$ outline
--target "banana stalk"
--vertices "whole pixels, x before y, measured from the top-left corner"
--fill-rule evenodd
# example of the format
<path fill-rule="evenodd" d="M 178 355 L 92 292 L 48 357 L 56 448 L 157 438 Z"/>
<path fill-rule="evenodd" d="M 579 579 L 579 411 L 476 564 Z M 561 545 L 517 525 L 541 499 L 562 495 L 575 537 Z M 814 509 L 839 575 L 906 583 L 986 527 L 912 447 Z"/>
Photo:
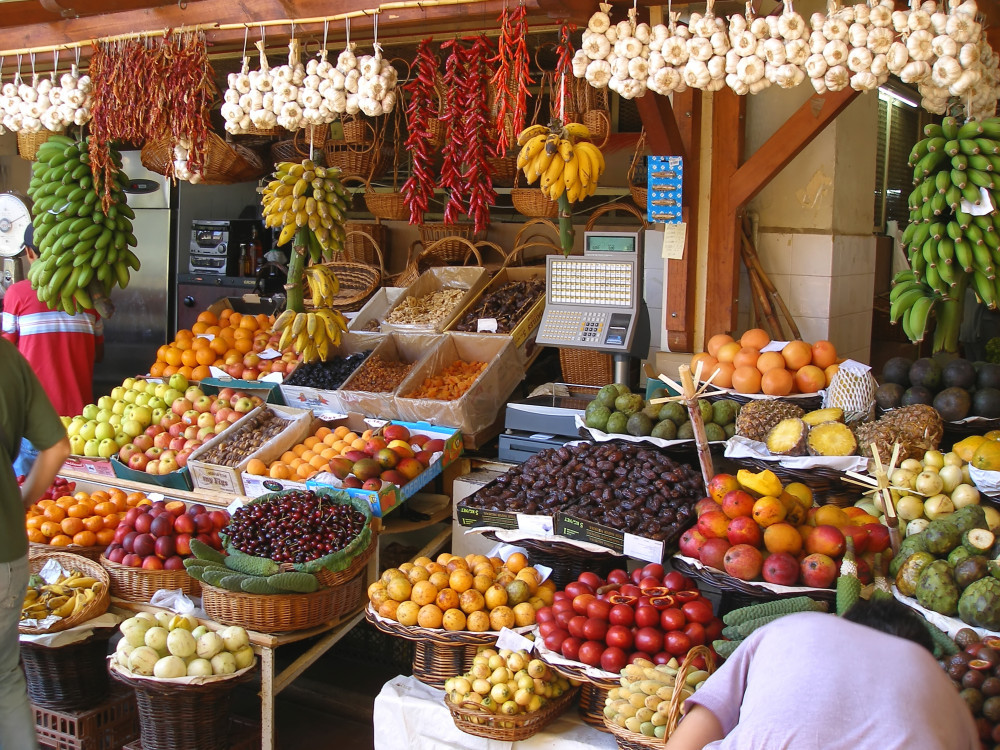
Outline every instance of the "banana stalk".
<path fill-rule="evenodd" d="M 569 199 L 565 192 L 559 196 L 557 203 L 559 211 L 559 226 L 560 242 L 564 255 L 568 256 L 572 253 L 575 235 L 575 232 L 572 221 L 572 213 Z"/>
<path fill-rule="evenodd" d="M 300 227 L 295 233 L 288 270 L 287 281 L 285 285 L 287 302 L 286 309 L 299 313 L 304 312 L 304 301 L 306 284 L 305 277 L 306 257 L 308 253 L 308 234 L 310 230 L 306 227 Z"/>

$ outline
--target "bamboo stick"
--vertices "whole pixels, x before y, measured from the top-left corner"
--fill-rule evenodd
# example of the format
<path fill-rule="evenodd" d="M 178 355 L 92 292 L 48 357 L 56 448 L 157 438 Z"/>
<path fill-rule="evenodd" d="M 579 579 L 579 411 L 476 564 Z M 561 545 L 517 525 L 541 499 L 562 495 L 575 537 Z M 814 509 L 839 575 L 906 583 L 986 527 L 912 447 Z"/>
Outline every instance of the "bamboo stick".
<path fill-rule="evenodd" d="M 690 366 L 685 364 L 679 367 L 679 373 L 685 399 L 693 429 L 698 455 L 706 490 L 714 474 L 714 468 L 703 420 L 698 402 L 696 385 L 691 373 Z"/>

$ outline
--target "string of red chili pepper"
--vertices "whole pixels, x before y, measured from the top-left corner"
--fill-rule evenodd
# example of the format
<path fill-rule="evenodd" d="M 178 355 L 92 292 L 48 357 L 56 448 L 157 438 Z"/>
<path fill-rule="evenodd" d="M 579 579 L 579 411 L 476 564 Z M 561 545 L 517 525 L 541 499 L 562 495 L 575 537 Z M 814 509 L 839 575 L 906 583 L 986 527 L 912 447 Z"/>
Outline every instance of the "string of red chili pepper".
<path fill-rule="evenodd" d="M 556 50 L 557 60 L 555 73 L 558 83 L 560 100 L 557 104 L 560 117 L 563 118 L 564 104 L 568 104 L 569 88 L 570 83 L 573 79 L 572 62 L 574 51 L 572 41 L 570 37 L 571 33 L 576 30 L 575 24 L 563 24 L 560 29 L 560 35 Z"/>
<path fill-rule="evenodd" d="M 446 61 L 444 78 L 445 92 L 444 107 L 439 119 L 445 124 L 446 137 L 442 152 L 444 158 L 437 186 L 446 190 L 448 195 L 445 206 L 443 220 L 445 224 L 456 224 L 461 214 L 466 213 L 465 202 L 468 187 L 463 178 L 463 165 L 466 149 L 471 149 L 474 145 L 464 142 L 464 120 L 466 113 L 466 63 L 465 50 L 457 39 L 443 44 L 441 49 L 452 49 Z"/>
<path fill-rule="evenodd" d="M 468 215 L 473 221 L 476 232 L 485 231 L 490 222 L 490 207 L 496 203 L 496 194 L 493 188 L 491 168 L 488 159 L 497 155 L 497 147 L 494 141 L 495 131 L 491 126 L 488 102 L 488 58 L 490 51 L 489 42 L 481 35 L 464 54 L 466 75 L 463 87 L 463 141 L 465 148 L 465 170 L 463 174 L 465 191 L 468 197 Z"/>
<path fill-rule="evenodd" d="M 191 140 L 187 158 L 189 170 L 193 173 L 203 172 L 207 144 L 211 126 L 208 115 L 209 109 L 218 92 L 214 80 L 214 72 L 209 61 L 204 35 L 171 36 L 163 45 L 163 54 L 169 64 L 165 67 L 164 94 L 169 109 L 168 126 L 174 144 L 184 138 Z M 167 172 L 168 176 L 173 176 L 174 162 L 170 158 Z"/>
<path fill-rule="evenodd" d="M 505 6 L 499 19 L 501 26 L 497 55 L 488 61 L 498 65 L 491 79 L 498 100 L 495 117 L 498 130 L 497 152 L 504 154 L 525 126 L 527 103 L 528 87 L 535 82 L 530 75 L 531 58 L 527 48 L 528 25 L 526 8 L 522 2 L 513 11 Z M 505 127 L 508 116 L 511 122 L 511 128 Z"/>
<path fill-rule="evenodd" d="M 439 61 L 430 49 L 430 40 L 423 40 L 418 47 L 415 61 L 412 68 L 414 78 L 402 87 L 411 96 L 407 109 L 407 130 L 406 149 L 411 154 L 412 162 L 411 174 L 402 187 L 403 200 L 410 212 L 410 224 L 421 224 L 434 194 L 435 179 L 431 171 L 433 156 L 431 152 L 429 126 L 430 120 L 437 117 L 435 82 Z"/>

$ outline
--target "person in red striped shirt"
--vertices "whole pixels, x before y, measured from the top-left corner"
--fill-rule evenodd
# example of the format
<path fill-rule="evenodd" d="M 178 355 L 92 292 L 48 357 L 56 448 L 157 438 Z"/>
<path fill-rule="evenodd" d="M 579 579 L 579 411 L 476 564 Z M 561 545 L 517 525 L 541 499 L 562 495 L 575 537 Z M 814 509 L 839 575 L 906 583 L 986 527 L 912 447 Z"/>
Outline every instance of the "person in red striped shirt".
<path fill-rule="evenodd" d="M 93 401 L 92 387 L 94 363 L 103 357 L 103 323 L 95 310 L 89 310 L 73 315 L 51 309 L 37 298 L 29 280 L 25 279 L 10 286 L 4 295 L 0 331 L 5 339 L 13 343 L 30 364 L 59 415 L 72 416 L 80 414 L 84 406 Z M 23 445 L 14 470 L 18 474 L 27 474 L 36 453 L 29 444 Z M 31 264 L 39 257 L 33 243 L 33 228 L 30 224 L 25 231 L 24 249 Z"/>

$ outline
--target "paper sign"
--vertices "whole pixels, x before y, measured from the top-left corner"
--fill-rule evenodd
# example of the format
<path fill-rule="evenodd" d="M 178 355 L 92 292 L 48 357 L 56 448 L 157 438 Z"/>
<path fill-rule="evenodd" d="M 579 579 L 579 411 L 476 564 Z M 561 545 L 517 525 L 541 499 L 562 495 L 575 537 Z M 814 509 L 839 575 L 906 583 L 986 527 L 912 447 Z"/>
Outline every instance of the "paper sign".
<path fill-rule="evenodd" d="M 228 373 L 221 369 L 214 366 L 210 366 L 210 372 L 213 377 L 220 378 L 224 378 L 229 377 Z"/>
<path fill-rule="evenodd" d="M 277 358 L 281 356 L 281 352 L 277 350 L 271 349 L 270 348 L 262 351 L 258 354 L 259 358 L 267 360 L 273 359 Z"/>
<path fill-rule="evenodd" d="M 477 320 L 477 332 L 485 332 L 496 333 L 498 329 L 497 319 L 493 318 L 481 318 Z"/>
<path fill-rule="evenodd" d="M 348 415 L 343 413 L 328 412 L 315 413 L 316 418 L 325 421 L 334 421 L 344 419 L 346 419 Z"/>
<path fill-rule="evenodd" d="M 147 498 L 152 502 L 156 502 L 161 501 L 165 499 L 163 494 L 157 492 L 147 493 Z"/>
<path fill-rule="evenodd" d="M 960 205 L 962 211 L 974 216 L 980 216 L 992 213 L 994 209 L 991 196 L 985 187 L 980 187 L 980 201 L 979 205 L 973 204 L 963 198 Z"/>
<path fill-rule="evenodd" d="M 662 542 L 631 534 L 625 532 L 623 542 L 623 553 L 627 556 L 651 562 L 661 562 L 663 554 L 663 546 Z"/>
<path fill-rule="evenodd" d="M 525 514 L 521 513 L 516 513 L 519 530 L 535 533 L 547 536 L 553 534 L 553 520 L 551 516 Z"/>
<path fill-rule="evenodd" d="M 497 649 L 509 649 L 513 651 L 522 650 L 530 652 L 534 649 L 535 642 L 505 627 L 501 629 L 496 642 Z"/>
<path fill-rule="evenodd" d="M 229 514 L 232 515 L 239 509 L 244 506 L 244 502 L 241 498 L 233 499 L 233 502 L 228 505 L 226 509 Z"/>
<path fill-rule="evenodd" d="M 276 383 L 283 383 L 283 375 L 280 373 L 269 373 L 257 379 L 261 382 Z"/>
<path fill-rule="evenodd" d="M 210 341 L 214 340 L 215 336 L 212 334 L 203 333 L 201 334 L 197 334 L 197 338 L 202 338 L 207 340 Z"/>
<path fill-rule="evenodd" d="M 686 240 L 686 223 L 677 223 L 675 224 L 664 224 L 661 257 L 665 259 L 682 259 Z"/>
<path fill-rule="evenodd" d="M 784 341 L 771 341 L 763 347 L 760 351 L 761 353 L 768 352 L 780 352 L 785 346 L 788 342 Z"/>
<path fill-rule="evenodd" d="M 372 418 L 365 418 L 363 421 L 371 427 L 375 429 L 382 427 L 389 423 L 389 420 L 383 420 Z"/>
<path fill-rule="evenodd" d="M 533 566 L 539 575 L 539 582 L 541 583 L 545 581 L 552 573 L 552 568 L 536 563 Z"/>

